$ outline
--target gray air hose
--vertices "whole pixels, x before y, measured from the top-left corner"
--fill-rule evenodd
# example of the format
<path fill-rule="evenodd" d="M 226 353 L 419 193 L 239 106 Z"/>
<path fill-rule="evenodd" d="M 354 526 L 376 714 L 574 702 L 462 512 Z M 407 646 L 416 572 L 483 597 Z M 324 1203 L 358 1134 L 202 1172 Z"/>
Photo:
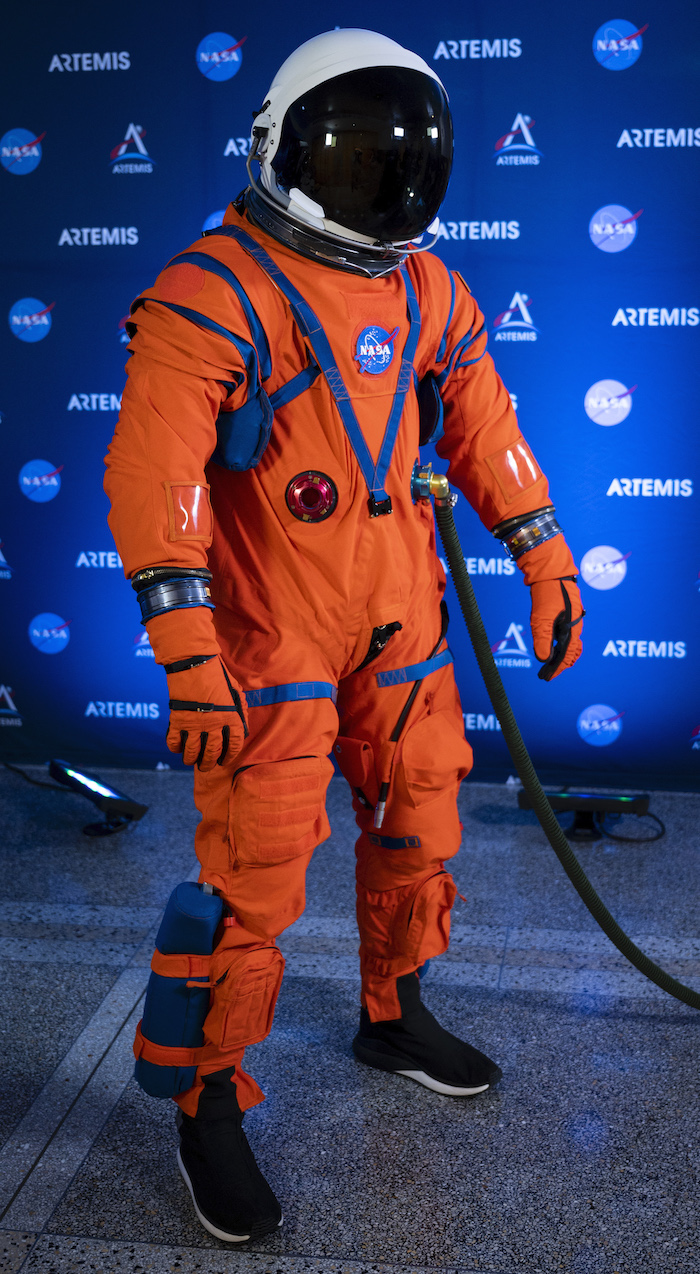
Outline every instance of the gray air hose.
<path fill-rule="evenodd" d="M 491 650 L 461 549 L 452 510 L 456 497 L 452 495 L 446 478 L 423 469 L 417 474 L 416 493 L 422 496 L 433 495 L 435 499 L 435 517 L 447 560 L 479 668 L 512 759 L 525 791 L 550 844 L 574 887 L 597 923 L 615 946 L 635 968 L 664 991 L 693 1008 L 700 1009 L 700 993 L 685 986 L 661 968 L 638 948 L 624 932 L 599 897 L 572 851 L 538 778 L 516 722 Z"/>

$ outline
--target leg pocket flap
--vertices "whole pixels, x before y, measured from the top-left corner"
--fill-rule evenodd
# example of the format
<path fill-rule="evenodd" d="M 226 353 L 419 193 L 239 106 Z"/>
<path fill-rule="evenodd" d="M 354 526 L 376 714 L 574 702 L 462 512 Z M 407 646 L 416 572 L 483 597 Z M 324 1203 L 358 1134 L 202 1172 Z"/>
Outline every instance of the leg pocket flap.
<path fill-rule="evenodd" d="M 400 761 L 397 767 L 397 778 L 403 782 L 405 798 L 412 807 L 418 808 L 436 799 L 448 789 L 459 784 L 471 769 L 473 760 L 472 749 L 464 737 L 455 727 L 452 715 L 444 712 L 438 712 L 421 720 L 408 730 L 403 741 Z"/>
<path fill-rule="evenodd" d="M 223 1050 L 243 1048 L 263 1040 L 271 1029 L 275 1005 L 281 984 L 285 962 L 281 952 L 276 946 L 272 945 L 245 951 L 228 950 L 214 956 L 212 962 L 212 979 L 216 984 L 212 992 L 212 1004 L 204 1025 L 204 1034 L 207 1042 Z"/>
<path fill-rule="evenodd" d="M 252 766 L 241 772 L 234 783 L 231 808 L 231 828 L 235 858 L 240 863 L 251 866 L 261 866 L 288 861 L 311 851 L 331 833 L 325 810 L 325 795 L 333 770 L 330 760 L 324 757 L 308 757 Z"/>

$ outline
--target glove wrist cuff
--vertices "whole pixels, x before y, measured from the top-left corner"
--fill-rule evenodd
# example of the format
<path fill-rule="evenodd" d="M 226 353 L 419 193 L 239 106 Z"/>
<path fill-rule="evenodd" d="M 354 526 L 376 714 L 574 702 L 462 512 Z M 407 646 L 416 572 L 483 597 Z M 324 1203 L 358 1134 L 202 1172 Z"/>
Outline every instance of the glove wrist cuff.
<path fill-rule="evenodd" d="M 500 539 L 508 555 L 512 560 L 517 561 L 534 548 L 562 534 L 562 530 L 554 515 L 553 507 L 511 522 L 502 524 L 493 532 Z"/>

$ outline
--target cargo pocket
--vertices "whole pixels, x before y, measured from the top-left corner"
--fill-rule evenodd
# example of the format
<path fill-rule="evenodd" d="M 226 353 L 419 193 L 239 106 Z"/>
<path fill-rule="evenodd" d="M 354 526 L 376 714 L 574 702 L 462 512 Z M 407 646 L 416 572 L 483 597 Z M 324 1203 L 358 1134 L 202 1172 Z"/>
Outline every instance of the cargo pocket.
<path fill-rule="evenodd" d="M 312 850 L 330 835 L 330 828 L 325 809 L 326 790 L 333 773 L 332 763 L 326 758 L 309 757 L 251 766 L 236 776 L 231 794 L 230 829 L 235 861 L 248 866 L 262 866 L 280 863 L 300 857 Z"/>
<path fill-rule="evenodd" d="M 247 951 L 223 951 L 219 957 L 214 955 L 212 962 L 212 981 L 216 982 L 212 995 L 212 1004 L 204 1024 L 204 1033 L 206 1042 L 223 1051 L 243 1048 L 263 1040 L 271 1029 L 276 1001 L 281 984 L 285 961 L 278 947 L 271 945 Z"/>
<path fill-rule="evenodd" d="M 401 952 L 416 962 L 421 962 L 443 953 L 448 948 L 450 931 L 450 913 L 457 891 L 452 877 L 446 871 L 441 871 L 423 883 L 415 895 L 406 920 L 405 944 Z"/>
<path fill-rule="evenodd" d="M 378 797 L 378 782 L 376 776 L 373 750 L 371 744 L 365 740 L 342 736 L 338 736 L 333 748 L 333 754 L 344 777 L 352 789 L 363 796 L 369 804 L 375 805 Z"/>
<path fill-rule="evenodd" d="M 375 971 L 381 971 L 386 961 L 399 956 L 414 964 L 419 964 L 444 952 L 449 944 L 450 912 L 457 891 L 451 876 L 443 868 L 421 882 L 390 891 L 371 891 L 358 884 L 358 923 L 365 954 L 380 962 Z"/>
<path fill-rule="evenodd" d="M 420 808 L 437 799 L 452 787 L 456 787 L 471 770 L 473 759 L 471 747 L 455 726 L 452 714 L 443 711 L 425 717 L 408 730 L 404 739 L 396 776 L 404 790 L 403 795 L 411 807 Z"/>

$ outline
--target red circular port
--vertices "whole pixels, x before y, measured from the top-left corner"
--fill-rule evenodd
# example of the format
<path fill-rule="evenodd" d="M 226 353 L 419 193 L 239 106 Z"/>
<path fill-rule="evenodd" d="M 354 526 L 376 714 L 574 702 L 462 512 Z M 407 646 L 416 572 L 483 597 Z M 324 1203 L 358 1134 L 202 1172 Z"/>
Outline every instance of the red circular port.
<path fill-rule="evenodd" d="M 338 495 L 336 487 L 331 478 L 321 472 L 313 471 L 303 471 L 290 480 L 286 490 L 286 502 L 290 511 L 297 519 L 307 522 L 319 522 L 331 515 L 337 506 Z"/>

